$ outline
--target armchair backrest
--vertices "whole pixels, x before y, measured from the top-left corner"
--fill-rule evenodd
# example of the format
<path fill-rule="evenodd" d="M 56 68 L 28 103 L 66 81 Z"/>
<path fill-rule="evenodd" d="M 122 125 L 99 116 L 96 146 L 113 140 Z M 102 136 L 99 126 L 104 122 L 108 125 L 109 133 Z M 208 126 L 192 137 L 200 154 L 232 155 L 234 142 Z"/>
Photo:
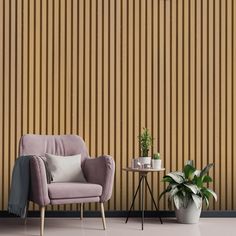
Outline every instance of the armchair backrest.
<path fill-rule="evenodd" d="M 21 137 L 19 147 L 19 155 L 38 155 L 45 156 L 45 153 L 48 153 L 56 155 L 67 156 L 78 154 L 81 154 L 82 158 L 82 161 L 89 156 L 84 140 L 79 136 L 75 135 L 40 135 L 26 134 Z"/>

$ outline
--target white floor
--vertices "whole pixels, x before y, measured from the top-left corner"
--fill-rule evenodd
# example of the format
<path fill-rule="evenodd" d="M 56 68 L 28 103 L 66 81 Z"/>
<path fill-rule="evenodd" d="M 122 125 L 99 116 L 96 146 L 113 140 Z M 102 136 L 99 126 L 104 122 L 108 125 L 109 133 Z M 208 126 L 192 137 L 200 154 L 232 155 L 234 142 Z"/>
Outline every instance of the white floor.
<path fill-rule="evenodd" d="M 139 218 L 130 218 L 128 224 L 124 224 L 125 218 L 107 218 L 107 229 L 105 232 L 102 228 L 102 222 L 100 218 L 85 218 L 82 220 L 75 218 L 45 218 L 45 236 L 89 236 L 93 235 L 100 236 L 126 236 L 124 235 L 133 236 L 145 235 L 152 236 L 185 236 L 236 236 L 236 218 L 201 218 L 199 224 L 191 225 L 178 224 L 175 219 L 165 218 L 163 220 L 163 225 L 160 224 L 159 219 L 145 219 L 144 230 L 141 232 L 141 224 Z M 39 236 L 39 218 L 29 218 L 27 225 L 24 225 L 22 220 L 17 218 L 0 218 L 0 236 Z"/>

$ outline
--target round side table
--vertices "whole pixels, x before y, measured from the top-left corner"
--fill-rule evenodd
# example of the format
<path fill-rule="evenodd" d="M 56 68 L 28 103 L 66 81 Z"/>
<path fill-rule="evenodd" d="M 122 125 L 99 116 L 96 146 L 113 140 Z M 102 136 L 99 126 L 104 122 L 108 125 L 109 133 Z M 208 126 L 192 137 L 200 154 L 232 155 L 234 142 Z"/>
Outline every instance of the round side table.
<path fill-rule="evenodd" d="M 153 202 L 157 212 L 158 210 L 158 208 L 153 196 L 153 194 L 150 185 L 148 184 L 147 177 L 148 173 L 153 172 L 158 172 L 166 170 L 164 169 L 166 168 L 159 169 L 145 168 L 132 168 L 128 167 L 122 169 L 123 171 L 132 172 L 138 172 L 139 174 L 139 183 L 133 198 L 130 209 L 129 210 L 127 218 L 125 223 L 127 223 L 132 209 L 133 208 L 136 197 L 139 191 L 141 192 L 141 202 L 142 220 L 142 229 L 143 231 L 144 217 L 144 190 L 145 186 L 144 186 L 146 183 L 146 187 L 147 186 Z M 159 217 L 160 219 L 161 224 L 163 223 L 161 217 Z"/>

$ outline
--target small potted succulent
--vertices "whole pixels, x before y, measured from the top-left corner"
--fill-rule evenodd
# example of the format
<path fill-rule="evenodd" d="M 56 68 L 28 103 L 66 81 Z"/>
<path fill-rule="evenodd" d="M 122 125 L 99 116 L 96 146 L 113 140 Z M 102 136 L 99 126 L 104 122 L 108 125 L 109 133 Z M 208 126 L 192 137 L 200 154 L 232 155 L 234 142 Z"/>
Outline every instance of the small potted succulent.
<path fill-rule="evenodd" d="M 161 164 L 160 153 L 155 153 L 153 154 L 152 163 L 152 168 L 155 169 L 161 169 Z"/>
<path fill-rule="evenodd" d="M 143 165 L 151 165 L 151 158 L 152 157 L 148 156 L 150 147 L 152 146 L 153 140 L 153 139 L 147 128 L 143 128 L 143 132 L 138 136 L 139 140 L 140 150 L 141 157 L 139 157 L 139 162 Z"/>
<path fill-rule="evenodd" d="M 209 201 L 210 197 L 214 197 L 217 202 L 217 196 L 215 192 L 205 186 L 207 183 L 212 182 L 212 178 L 207 174 L 210 168 L 214 165 L 213 163 L 208 165 L 202 170 L 196 170 L 191 161 L 189 161 L 185 166 L 183 172 L 172 172 L 163 177 L 163 182 L 169 183 L 166 189 L 160 194 L 159 200 L 166 192 L 170 196 L 168 197 L 169 207 L 172 201 L 175 208 L 175 212 L 178 222 L 183 223 L 198 223 L 200 217 L 202 206 L 203 201 L 205 202 L 207 207 L 209 207 Z"/>

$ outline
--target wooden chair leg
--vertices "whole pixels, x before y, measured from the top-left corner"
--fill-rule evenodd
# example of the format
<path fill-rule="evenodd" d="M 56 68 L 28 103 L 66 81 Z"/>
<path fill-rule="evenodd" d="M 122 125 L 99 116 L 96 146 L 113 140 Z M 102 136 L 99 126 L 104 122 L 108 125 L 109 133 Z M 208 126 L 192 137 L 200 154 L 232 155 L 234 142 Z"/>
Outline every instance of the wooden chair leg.
<path fill-rule="evenodd" d="M 45 207 L 41 207 L 41 212 L 40 227 L 40 236 L 43 236 L 44 234 L 44 226 L 45 212 Z"/>
<path fill-rule="evenodd" d="M 81 203 L 80 206 L 80 219 L 83 220 L 83 203 Z"/>
<path fill-rule="evenodd" d="M 26 209 L 26 213 L 24 221 L 25 226 L 27 223 L 28 212 L 29 206 L 29 200 L 27 203 Z"/>
<path fill-rule="evenodd" d="M 103 228 L 105 231 L 106 227 L 105 215 L 104 210 L 104 205 L 105 204 L 101 203 L 101 212 L 102 216 Z"/>

